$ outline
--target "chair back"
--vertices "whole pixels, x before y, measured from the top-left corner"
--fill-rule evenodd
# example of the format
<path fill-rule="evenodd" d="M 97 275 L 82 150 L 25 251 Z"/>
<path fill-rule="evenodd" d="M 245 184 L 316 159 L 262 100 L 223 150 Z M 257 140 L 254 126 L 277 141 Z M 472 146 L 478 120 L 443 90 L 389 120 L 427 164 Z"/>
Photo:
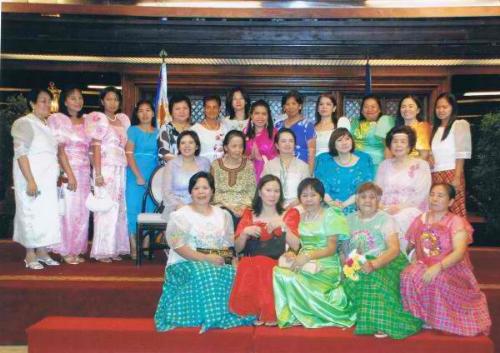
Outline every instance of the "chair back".
<path fill-rule="evenodd" d="M 143 196 L 142 205 L 142 212 L 145 212 L 146 204 L 148 197 L 152 200 L 155 206 L 155 212 L 162 212 L 163 205 L 162 183 L 165 165 L 159 165 L 152 173 L 148 183 L 147 189 Z"/>

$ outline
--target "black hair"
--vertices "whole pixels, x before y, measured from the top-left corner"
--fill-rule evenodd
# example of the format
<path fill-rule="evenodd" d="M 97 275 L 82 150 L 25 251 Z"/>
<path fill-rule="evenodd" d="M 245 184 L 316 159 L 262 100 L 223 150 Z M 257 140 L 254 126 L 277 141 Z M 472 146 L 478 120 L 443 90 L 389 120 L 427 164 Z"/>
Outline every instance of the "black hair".
<path fill-rule="evenodd" d="M 191 194 L 194 187 L 199 179 L 206 179 L 213 193 L 215 192 L 215 184 L 213 176 L 209 173 L 204 171 L 201 171 L 196 173 L 190 178 L 188 188 L 189 193 Z"/>
<path fill-rule="evenodd" d="M 131 125 L 139 125 L 140 121 L 138 117 L 138 113 L 140 106 L 145 105 L 149 105 L 152 111 L 153 115 L 152 119 L 151 124 L 152 127 L 156 127 L 156 123 L 155 110 L 152 102 L 144 99 L 139 101 L 134 108 L 134 109 L 131 120 Z"/>
<path fill-rule="evenodd" d="M 251 101 L 250 97 L 246 91 L 243 88 L 239 87 L 235 87 L 230 90 L 227 94 L 226 99 L 226 114 L 230 119 L 234 119 L 235 117 L 235 112 L 232 103 L 234 95 L 236 92 L 240 92 L 242 95 L 245 101 L 244 114 L 245 112 L 245 119 L 248 118 L 250 109 Z"/>
<path fill-rule="evenodd" d="M 262 177 L 259 181 L 257 185 L 256 190 L 252 202 L 252 209 L 255 215 L 259 216 L 262 212 L 263 206 L 262 200 L 259 194 L 265 184 L 269 182 L 274 181 L 278 183 L 280 188 L 280 194 L 278 202 L 276 206 L 277 213 L 281 215 L 284 211 L 284 207 L 283 205 L 284 201 L 284 197 L 282 185 L 280 179 L 274 175 L 268 174 Z"/>
<path fill-rule="evenodd" d="M 203 99 L 203 105 L 205 108 L 206 103 L 213 100 L 217 102 L 220 108 L 221 104 L 221 100 L 219 96 L 217 95 L 210 95 L 208 96 L 204 96 Z"/>
<path fill-rule="evenodd" d="M 299 183 L 297 191 L 297 196 L 299 200 L 301 195 L 304 191 L 305 189 L 309 187 L 313 190 L 320 195 L 322 202 L 324 199 L 325 193 L 325 189 L 323 184 L 320 180 L 316 178 L 309 177 L 304 179 Z"/>
<path fill-rule="evenodd" d="M 255 109 L 260 106 L 265 108 L 267 112 L 268 116 L 267 121 L 267 133 L 269 138 L 272 139 L 273 137 L 274 125 L 271 110 L 268 103 L 264 100 L 260 99 L 262 100 L 258 100 L 252 104 L 250 110 L 249 115 L 250 121 L 249 119 L 246 135 L 248 139 L 254 138 L 256 134 L 254 125 L 251 120 L 252 115 Z"/>
<path fill-rule="evenodd" d="M 437 117 L 436 110 L 437 102 L 441 99 L 445 99 L 452 107 L 451 115 L 445 128 L 441 140 L 442 141 L 447 138 L 452 126 L 456 119 L 458 112 L 458 105 L 456 99 L 454 95 L 448 92 L 444 92 L 439 95 L 436 99 L 434 105 L 434 113 L 432 126 L 431 142 L 437 130 L 441 124 L 441 120 Z"/>
<path fill-rule="evenodd" d="M 335 109 L 337 106 L 337 102 L 336 99 L 333 94 L 329 93 L 324 93 L 320 94 L 316 102 L 315 111 L 315 125 L 319 124 L 322 118 L 318 111 L 319 106 L 321 98 L 325 98 L 330 99 Z M 331 116 L 331 120 L 335 128 L 337 125 L 337 120 L 338 122 L 337 115 L 337 111 L 336 108 L 333 112 Z"/>
<path fill-rule="evenodd" d="M 385 143 L 387 148 L 390 149 L 392 141 L 393 141 L 394 135 L 399 134 L 406 134 L 408 138 L 409 150 L 410 152 L 415 148 L 416 144 L 416 134 L 413 128 L 409 126 L 404 125 L 402 126 L 398 126 L 394 127 L 388 132 L 386 136 Z"/>
<path fill-rule="evenodd" d="M 368 94 L 370 95 L 365 95 L 362 99 L 362 103 L 361 101 L 359 116 L 361 121 L 366 120 L 366 118 L 363 114 L 363 107 L 366 101 L 370 99 L 372 99 L 376 101 L 379 107 L 380 111 L 377 121 L 383 114 L 381 101 L 379 97 L 373 94 Z"/>
<path fill-rule="evenodd" d="M 225 136 L 223 142 L 223 147 L 227 147 L 233 137 L 237 137 L 241 138 L 243 146 L 243 154 L 245 153 L 246 149 L 246 143 L 245 136 L 241 131 L 237 130 L 230 130 Z"/>
<path fill-rule="evenodd" d="M 108 86 L 103 89 L 100 93 L 100 98 L 99 102 L 101 107 L 101 109 L 104 113 L 104 106 L 102 102 L 108 93 L 113 92 L 118 97 L 119 103 L 119 107 L 117 111 L 114 113 L 118 113 L 121 112 L 122 95 L 120 90 L 113 86 Z"/>
<path fill-rule="evenodd" d="M 449 183 L 441 182 L 439 183 L 435 183 L 431 185 L 430 191 L 432 191 L 435 187 L 439 186 L 443 186 L 445 189 L 447 193 L 450 200 L 456 198 L 456 190 L 454 186 Z"/>
<path fill-rule="evenodd" d="M 417 121 L 422 122 L 420 121 L 424 121 L 424 112 L 423 105 L 419 98 L 418 97 L 414 95 L 409 94 L 405 96 L 399 101 L 395 123 L 395 126 L 401 126 L 405 125 L 404 119 L 402 116 L 401 112 L 401 108 L 402 104 L 405 99 L 412 99 L 415 103 L 416 104 L 419 111 L 416 117 Z"/>
<path fill-rule="evenodd" d="M 59 102 L 60 112 L 64 114 L 69 117 L 70 117 L 70 115 L 68 109 L 65 104 L 66 99 L 75 91 L 79 92 L 83 99 L 82 89 L 80 87 L 74 86 L 70 86 L 72 87 L 68 87 L 62 91 L 60 97 Z M 83 116 L 83 105 L 81 110 L 77 112 L 77 117 L 79 118 Z"/>
<path fill-rule="evenodd" d="M 338 152 L 335 145 L 336 141 L 343 136 L 349 136 L 352 142 L 352 146 L 350 152 L 352 153 L 355 149 L 355 143 L 354 139 L 352 135 L 349 131 L 348 129 L 341 127 L 342 128 L 335 129 L 332 133 L 330 137 L 328 145 L 329 153 L 332 157 L 338 156 Z"/>
<path fill-rule="evenodd" d="M 281 104 L 282 106 L 282 110 L 284 110 L 285 105 L 289 98 L 294 98 L 299 105 L 303 105 L 304 99 L 302 95 L 296 90 L 291 90 L 286 93 L 286 94 L 282 96 Z M 302 111 L 301 109 L 300 112 Z"/>
<path fill-rule="evenodd" d="M 173 108 L 175 104 L 182 102 L 186 102 L 187 106 L 188 104 L 189 112 L 190 119 L 191 121 L 192 105 L 191 101 L 188 96 L 181 94 L 175 94 L 170 97 L 168 107 L 169 112 L 172 117 Z"/>
<path fill-rule="evenodd" d="M 176 142 L 177 147 L 178 151 L 178 154 L 181 154 L 180 149 L 180 145 L 181 141 L 185 136 L 189 136 L 194 140 L 196 147 L 195 153 L 194 154 L 195 156 L 199 156 L 201 151 L 201 143 L 198 135 L 195 131 L 189 130 L 183 130 L 178 136 Z"/>
<path fill-rule="evenodd" d="M 294 144 L 296 145 L 296 136 L 295 132 L 292 129 L 284 127 L 277 132 L 274 139 L 274 143 L 277 145 L 282 134 L 287 133 L 291 134 L 294 140 Z"/>
<path fill-rule="evenodd" d="M 38 88 L 33 88 L 27 95 L 27 97 L 28 105 L 31 111 L 33 111 L 33 108 L 30 103 L 36 104 L 40 94 L 44 93 L 48 94 L 51 100 L 53 99 L 53 94 L 46 88 L 40 87 L 36 87 Z"/>

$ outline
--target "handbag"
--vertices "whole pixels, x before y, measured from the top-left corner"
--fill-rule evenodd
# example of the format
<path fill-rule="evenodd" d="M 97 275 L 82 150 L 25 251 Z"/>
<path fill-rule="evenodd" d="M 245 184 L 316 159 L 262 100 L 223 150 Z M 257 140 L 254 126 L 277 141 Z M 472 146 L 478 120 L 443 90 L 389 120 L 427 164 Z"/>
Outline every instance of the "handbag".
<path fill-rule="evenodd" d="M 259 238 L 249 238 L 246 243 L 245 247 L 243 251 L 244 256 L 264 256 L 272 258 L 276 260 L 285 252 L 286 244 L 286 237 L 284 233 L 280 236 L 273 236 L 268 240 L 263 240 Z"/>
<path fill-rule="evenodd" d="M 306 263 L 306 264 L 302 266 L 301 271 L 307 272 L 311 274 L 315 274 L 321 271 L 321 266 L 318 262 L 317 260 L 311 260 Z M 285 255 L 283 255 L 279 258 L 278 262 L 278 266 L 284 268 L 291 268 L 292 265 L 294 261 L 293 259 L 287 259 Z"/>
<path fill-rule="evenodd" d="M 85 206 L 92 212 L 106 212 L 117 205 L 117 202 L 113 201 L 109 195 L 106 189 L 102 187 L 95 187 L 94 192 L 89 193 L 85 202 Z"/>

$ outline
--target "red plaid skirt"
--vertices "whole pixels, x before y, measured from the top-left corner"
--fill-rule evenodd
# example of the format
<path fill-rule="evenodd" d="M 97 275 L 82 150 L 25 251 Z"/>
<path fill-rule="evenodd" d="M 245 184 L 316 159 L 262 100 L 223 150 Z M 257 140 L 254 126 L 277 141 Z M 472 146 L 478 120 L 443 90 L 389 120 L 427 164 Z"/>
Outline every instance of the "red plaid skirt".
<path fill-rule="evenodd" d="M 450 208 L 451 212 L 465 218 L 467 217 L 466 207 L 465 200 L 465 179 L 462 174 L 460 185 L 456 190 L 456 197 L 454 202 Z M 455 174 L 455 170 L 446 170 L 432 173 L 432 183 L 447 183 L 451 184 L 454 179 Z"/>

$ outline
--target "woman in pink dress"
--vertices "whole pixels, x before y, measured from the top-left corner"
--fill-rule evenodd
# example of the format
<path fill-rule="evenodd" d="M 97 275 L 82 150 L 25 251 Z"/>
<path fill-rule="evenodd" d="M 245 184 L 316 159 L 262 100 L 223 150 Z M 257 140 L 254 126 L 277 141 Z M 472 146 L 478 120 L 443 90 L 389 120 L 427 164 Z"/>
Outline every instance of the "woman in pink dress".
<path fill-rule="evenodd" d="M 478 283 L 474 276 L 467 251 L 467 245 L 472 242 L 473 228 L 465 219 L 450 212 L 449 208 L 452 204 L 456 195 L 454 187 L 447 183 L 433 184 L 430 192 L 429 203 L 430 210 L 419 217 L 413 222 L 406 235 L 411 247 L 415 247 L 416 257 L 414 262 L 401 273 L 401 291 L 404 307 L 414 315 L 425 321 L 427 327 L 464 336 L 474 336 L 480 334 L 488 335 L 491 325 L 491 321 L 485 295 L 480 291 Z"/>
<path fill-rule="evenodd" d="M 61 97 L 61 112 L 53 114 L 48 118 L 48 123 L 58 142 L 58 157 L 67 178 L 63 178 L 62 190 L 64 194 L 65 212 L 61 219 L 61 243 L 51 249 L 52 251 L 61 255 L 66 263 L 77 264 L 86 261 L 80 256 L 86 253 L 88 243 L 89 210 L 85 207 L 85 202 L 90 192 L 90 168 L 89 153 L 90 139 L 85 133 L 82 109 L 84 103 L 82 93 L 79 88 L 72 87 L 64 91 Z"/>
<path fill-rule="evenodd" d="M 266 162 L 276 157 L 277 153 L 274 142 L 274 138 L 277 131 L 274 127 L 273 121 L 270 108 L 267 102 L 263 100 L 258 100 L 251 105 L 250 112 L 250 118 L 248 126 L 244 130 L 246 137 L 246 154 L 253 163 L 257 182 L 259 181 Z"/>
<path fill-rule="evenodd" d="M 116 204 L 108 210 L 94 213 L 94 234 L 90 256 L 102 262 L 121 261 L 120 255 L 129 254 L 130 250 L 127 228 L 127 222 L 125 196 L 125 185 L 126 179 L 125 175 L 127 163 L 125 152 L 125 147 L 127 140 L 127 130 L 130 125 L 130 121 L 126 114 L 118 113 L 122 99 L 120 91 L 113 87 L 106 87 L 100 95 L 104 113 L 98 112 L 90 113 L 85 119 L 85 131 L 91 139 L 91 154 L 93 165 L 93 177 L 95 188 L 94 193 L 98 196 L 108 195 Z"/>

